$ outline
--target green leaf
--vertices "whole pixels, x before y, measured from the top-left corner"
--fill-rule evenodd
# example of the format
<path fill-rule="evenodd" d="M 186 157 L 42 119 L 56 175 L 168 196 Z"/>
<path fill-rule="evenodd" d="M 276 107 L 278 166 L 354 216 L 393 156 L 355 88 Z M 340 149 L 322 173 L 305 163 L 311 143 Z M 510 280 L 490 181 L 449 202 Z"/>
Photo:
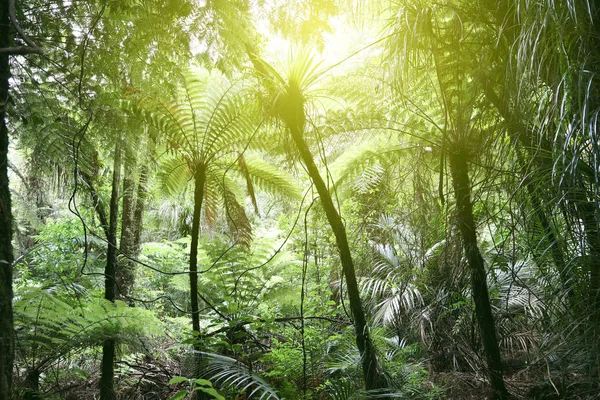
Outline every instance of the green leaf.
<path fill-rule="evenodd" d="M 182 390 L 178 392 L 169 400 L 180 400 L 185 398 L 188 392 L 186 391 L 188 390 Z"/>
<path fill-rule="evenodd" d="M 185 377 L 179 376 L 178 376 L 169 380 L 168 384 L 171 385 L 183 382 L 189 381 L 189 379 Z"/>
<path fill-rule="evenodd" d="M 212 388 L 198 387 L 194 390 L 198 390 L 211 395 L 216 399 L 219 400 L 227 400 L 222 396 L 214 389 Z"/>
<path fill-rule="evenodd" d="M 193 382 L 195 382 L 197 385 L 204 386 L 212 387 L 212 383 L 208 380 L 204 379 L 194 379 Z"/>

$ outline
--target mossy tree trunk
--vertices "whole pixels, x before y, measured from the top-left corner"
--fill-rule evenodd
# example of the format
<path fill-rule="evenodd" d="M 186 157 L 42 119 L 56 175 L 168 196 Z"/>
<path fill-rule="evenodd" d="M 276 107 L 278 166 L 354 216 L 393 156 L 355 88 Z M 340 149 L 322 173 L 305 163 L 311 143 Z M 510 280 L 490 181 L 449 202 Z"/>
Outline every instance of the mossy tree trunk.
<path fill-rule="evenodd" d="M 137 162 L 135 154 L 130 155 L 124 158 L 124 170 L 122 194 L 121 233 L 119 247 L 120 251 L 124 256 L 121 261 L 116 272 L 117 286 L 117 297 L 123 297 L 129 295 L 132 285 L 133 287 L 135 263 L 126 257 L 136 258 L 135 233 L 136 223 L 135 225 L 136 193 L 135 171 Z M 138 150 L 133 149 L 132 153 L 134 153 Z"/>
<path fill-rule="evenodd" d="M 206 166 L 201 163 L 196 167 L 194 178 L 195 187 L 194 192 L 194 203 L 190 255 L 190 268 L 189 272 L 190 282 L 191 311 L 192 313 L 192 327 L 194 332 L 199 333 L 200 331 L 198 293 L 198 278 L 197 269 L 200 222 L 201 212 L 204 194 L 204 189 L 206 178 Z"/>
<path fill-rule="evenodd" d="M 133 241 L 134 249 L 134 253 L 137 257 L 141 251 L 141 235 L 143 227 L 144 211 L 146 204 L 147 191 L 148 171 L 147 165 L 142 165 L 139 171 L 139 181 L 138 181 L 136 198 L 133 221 L 133 233 L 134 237 Z"/>

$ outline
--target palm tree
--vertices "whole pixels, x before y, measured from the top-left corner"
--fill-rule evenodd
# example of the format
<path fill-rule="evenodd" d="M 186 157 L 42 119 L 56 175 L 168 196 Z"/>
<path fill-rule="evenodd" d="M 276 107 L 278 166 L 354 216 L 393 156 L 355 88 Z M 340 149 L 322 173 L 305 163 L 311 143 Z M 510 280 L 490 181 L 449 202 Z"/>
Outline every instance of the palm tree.
<path fill-rule="evenodd" d="M 343 220 L 335 205 L 331 193 L 316 164 L 315 159 L 307 143 L 307 116 L 306 105 L 310 88 L 321 75 L 317 71 L 319 65 L 314 62 L 309 52 L 301 51 L 294 55 L 293 60 L 285 77 L 279 74 L 276 70 L 263 60 L 248 46 L 248 54 L 267 92 L 269 112 L 283 122 L 308 172 L 309 177 L 316 189 L 332 230 L 335 236 L 347 288 L 351 312 L 354 322 L 356 341 L 362 360 L 362 367 L 366 390 L 384 389 L 388 385 L 378 360 L 375 347 L 372 340 L 361 300 L 353 261 Z"/>
<path fill-rule="evenodd" d="M 230 177 L 229 172 L 237 173 L 247 184 L 252 198 L 255 184 L 269 191 L 282 193 L 291 198 L 298 197 L 299 193 L 291 178 L 285 173 L 261 160 L 244 156 L 244 152 L 257 136 L 260 126 L 257 122 L 256 106 L 246 96 L 240 83 L 231 84 L 222 74 L 214 70 L 199 69 L 185 74 L 184 83 L 179 89 L 178 97 L 174 101 L 165 102 L 144 98 L 140 105 L 151 123 L 166 143 L 170 155 L 162 164 L 161 180 L 165 189 L 172 193 L 176 192 L 192 178 L 194 185 L 194 192 L 189 272 L 192 321 L 192 327 L 195 332 L 200 332 L 200 320 L 198 300 L 198 249 L 201 214 L 204 205 L 206 219 L 213 224 L 218 200 L 221 199 L 226 211 L 228 221 L 237 243 L 246 244 L 251 240 L 250 225 L 242 203 L 243 199 L 238 182 Z"/>

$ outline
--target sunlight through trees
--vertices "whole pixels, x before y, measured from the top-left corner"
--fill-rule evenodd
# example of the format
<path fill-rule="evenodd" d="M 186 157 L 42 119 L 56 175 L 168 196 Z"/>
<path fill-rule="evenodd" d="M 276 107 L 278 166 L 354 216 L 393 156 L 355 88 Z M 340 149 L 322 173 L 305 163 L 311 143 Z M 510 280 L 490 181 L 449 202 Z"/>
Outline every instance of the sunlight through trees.
<path fill-rule="evenodd" d="M 130 0 L 76 1 L 4 0 L 0 8 L 0 335 L 0 399 L 407 399 L 594 399 L 600 392 L 600 83 L 600 9 L 596 1 L 374 1 L 346 0 L 260 1 Z"/>

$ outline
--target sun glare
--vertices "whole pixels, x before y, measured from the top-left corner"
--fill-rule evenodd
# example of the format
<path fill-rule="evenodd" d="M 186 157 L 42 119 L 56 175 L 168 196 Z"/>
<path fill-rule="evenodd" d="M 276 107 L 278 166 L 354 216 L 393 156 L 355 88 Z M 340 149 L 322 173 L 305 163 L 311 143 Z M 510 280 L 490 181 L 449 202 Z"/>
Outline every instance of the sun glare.
<path fill-rule="evenodd" d="M 354 69 L 366 63 L 376 55 L 376 49 L 368 46 L 378 40 L 378 36 L 374 27 L 365 26 L 358 28 L 343 16 L 331 16 L 328 21 L 330 30 L 323 33 L 323 43 L 300 43 L 273 32 L 269 22 L 265 19 L 258 19 L 257 28 L 266 40 L 264 48 L 264 57 L 282 68 L 299 47 L 308 47 L 314 55 L 316 61 L 320 62 L 322 69 L 331 69 L 327 72 L 333 75 L 341 74 L 345 71 Z"/>

